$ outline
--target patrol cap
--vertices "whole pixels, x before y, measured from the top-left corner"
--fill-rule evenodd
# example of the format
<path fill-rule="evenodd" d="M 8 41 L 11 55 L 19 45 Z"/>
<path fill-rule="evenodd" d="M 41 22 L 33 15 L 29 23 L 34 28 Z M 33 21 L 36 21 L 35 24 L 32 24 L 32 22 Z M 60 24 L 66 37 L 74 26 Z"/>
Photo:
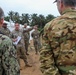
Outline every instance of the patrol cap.
<path fill-rule="evenodd" d="M 57 2 L 57 0 L 55 0 L 53 3 Z"/>
<path fill-rule="evenodd" d="M 3 25 L 7 25 L 7 23 L 3 23 Z"/>

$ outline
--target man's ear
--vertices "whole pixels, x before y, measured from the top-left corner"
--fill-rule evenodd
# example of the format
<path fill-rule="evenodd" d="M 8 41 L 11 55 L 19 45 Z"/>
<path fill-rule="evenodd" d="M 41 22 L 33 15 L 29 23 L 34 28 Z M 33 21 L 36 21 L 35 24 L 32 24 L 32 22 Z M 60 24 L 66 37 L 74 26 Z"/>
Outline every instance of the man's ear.
<path fill-rule="evenodd" d="M 4 18 L 0 19 L 0 24 L 3 24 L 4 20 Z"/>
<path fill-rule="evenodd" d="M 60 3 L 60 7 L 62 10 L 63 6 L 64 6 L 62 0 Z"/>

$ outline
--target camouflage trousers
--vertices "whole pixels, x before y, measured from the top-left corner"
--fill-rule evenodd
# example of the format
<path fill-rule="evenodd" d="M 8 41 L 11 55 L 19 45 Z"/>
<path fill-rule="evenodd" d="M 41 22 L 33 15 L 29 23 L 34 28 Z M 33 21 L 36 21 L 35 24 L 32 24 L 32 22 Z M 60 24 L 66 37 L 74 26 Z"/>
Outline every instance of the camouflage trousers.
<path fill-rule="evenodd" d="M 39 40 L 32 40 L 34 41 L 34 45 L 36 53 L 38 53 L 38 52 L 40 48 L 41 47 L 40 42 Z"/>
<path fill-rule="evenodd" d="M 28 62 L 27 63 L 27 58 L 25 52 L 25 48 L 23 46 L 19 46 L 15 48 L 17 48 L 17 54 L 19 62 L 20 64 L 20 58 L 23 59 L 23 60 L 25 64 L 25 66 Z"/>
<path fill-rule="evenodd" d="M 29 39 L 25 40 L 24 39 L 25 45 L 26 55 L 28 51 L 29 42 Z"/>

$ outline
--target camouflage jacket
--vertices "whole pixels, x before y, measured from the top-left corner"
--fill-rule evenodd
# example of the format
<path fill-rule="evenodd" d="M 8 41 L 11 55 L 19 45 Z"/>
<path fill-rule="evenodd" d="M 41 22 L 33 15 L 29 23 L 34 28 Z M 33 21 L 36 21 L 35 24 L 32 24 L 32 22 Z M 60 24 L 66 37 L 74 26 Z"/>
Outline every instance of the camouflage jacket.
<path fill-rule="evenodd" d="M 1 30 L 3 34 L 9 37 L 10 37 L 10 35 L 11 31 L 7 28 L 3 28 L 3 26 Z"/>
<path fill-rule="evenodd" d="M 15 53 L 17 53 L 12 43 L 11 39 L 4 35 L 0 33 L 0 75 L 20 75 L 20 70 L 18 60 L 17 58 L 17 54 Z"/>
<path fill-rule="evenodd" d="M 44 30 L 44 43 L 45 43 L 40 53 L 41 57 L 40 55 L 41 66 L 41 70 L 44 74 L 45 75 L 61 75 L 61 73 L 68 73 L 74 75 L 76 75 L 76 10 L 69 9 L 65 11 L 62 16 L 59 17 L 51 21 L 45 25 Z"/>
<path fill-rule="evenodd" d="M 32 32 L 31 36 L 32 36 L 34 40 L 39 39 L 39 36 L 40 34 L 38 30 L 36 30 Z"/>
<path fill-rule="evenodd" d="M 14 29 L 11 33 L 11 36 L 9 36 L 13 39 L 16 39 L 19 35 L 21 38 L 22 39 L 18 42 L 17 46 L 19 46 L 19 47 L 24 45 L 24 37 L 22 33 L 24 32 L 20 29 L 18 31 Z"/>
<path fill-rule="evenodd" d="M 23 30 L 24 40 L 27 40 L 27 42 L 30 38 L 30 31 L 34 28 L 30 27 L 32 28 L 23 28 Z"/>

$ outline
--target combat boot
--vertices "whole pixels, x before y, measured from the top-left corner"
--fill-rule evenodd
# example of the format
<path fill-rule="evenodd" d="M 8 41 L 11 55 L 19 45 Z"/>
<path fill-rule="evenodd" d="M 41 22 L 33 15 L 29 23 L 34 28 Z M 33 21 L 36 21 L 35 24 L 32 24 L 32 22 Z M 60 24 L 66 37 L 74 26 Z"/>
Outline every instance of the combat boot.
<path fill-rule="evenodd" d="M 27 52 L 26 55 L 29 55 Z"/>
<path fill-rule="evenodd" d="M 28 67 L 32 67 L 32 65 L 27 64 L 24 66 Z"/>

